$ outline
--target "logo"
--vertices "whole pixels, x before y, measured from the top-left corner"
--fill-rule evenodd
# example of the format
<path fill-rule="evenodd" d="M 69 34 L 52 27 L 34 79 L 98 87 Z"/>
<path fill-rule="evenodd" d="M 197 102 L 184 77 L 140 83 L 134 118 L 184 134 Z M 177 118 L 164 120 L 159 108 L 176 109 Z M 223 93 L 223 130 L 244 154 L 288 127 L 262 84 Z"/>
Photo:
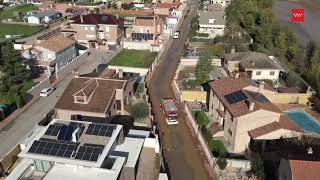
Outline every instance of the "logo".
<path fill-rule="evenodd" d="M 304 9 L 291 9 L 291 21 L 294 22 L 304 22 Z"/>

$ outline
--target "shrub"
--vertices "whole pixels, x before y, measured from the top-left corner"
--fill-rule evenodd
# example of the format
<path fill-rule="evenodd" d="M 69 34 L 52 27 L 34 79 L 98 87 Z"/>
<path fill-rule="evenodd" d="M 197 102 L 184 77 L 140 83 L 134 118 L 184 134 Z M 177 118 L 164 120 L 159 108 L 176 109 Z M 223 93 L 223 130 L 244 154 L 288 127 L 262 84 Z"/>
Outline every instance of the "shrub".
<path fill-rule="evenodd" d="M 209 37 L 209 34 L 205 33 L 197 33 L 197 36 L 200 37 Z"/>
<path fill-rule="evenodd" d="M 133 104 L 129 109 L 130 115 L 136 120 L 140 120 L 148 116 L 149 114 L 149 108 L 147 103 L 145 102 L 140 102 Z"/>
<path fill-rule="evenodd" d="M 15 98 L 15 104 L 16 104 L 18 108 L 20 108 L 24 106 L 24 100 L 21 94 L 18 94 Z"/>
<path fill-rule="evenodd" d="M 264 169 L 264 165 L 263 160 L 259 154 L 256 158 L 257 159 L 255 159 L 250 162 L 251 166 L 251 168 L 252 172 L 256 175 L 259 180 L 264 180 L 265 178 Z"/>
<path fill-rule="evenodd" d="M 224 154 L 220 153 L 218 158 L 217 163 L 220 169 L 223 170 L 224 170 L 227 165 L 227 161 Z"/>

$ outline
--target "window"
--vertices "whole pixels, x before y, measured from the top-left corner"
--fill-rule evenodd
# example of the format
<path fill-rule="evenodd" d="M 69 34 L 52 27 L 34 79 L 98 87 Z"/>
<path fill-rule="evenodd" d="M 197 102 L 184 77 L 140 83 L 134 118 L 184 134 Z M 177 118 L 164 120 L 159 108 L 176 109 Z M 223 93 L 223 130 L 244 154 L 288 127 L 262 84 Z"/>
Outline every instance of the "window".
<path fill-rule="evenodd" d="M 121 110 L 121 101 L 120 100 L 116 100 L 117 106 L 117 110 Z"/>
<path fill-rule="evenodd" d="M 256 71 L 256 75 L 259 76 L 261 75 L 261 71 Z"/>
<path fill-rule="evenodd" d="M 209 23 L 212 24 L 216 23 L 215 22 L 215 19 L 209 19 Z"/>
<path fill-rule="evenodd" d="M 274 71 L 270 71 L 269 75 L 270 74 L 272 76 L 276 75 L 275 74 L 275 72 Z"/>
<path fill-rule="evenodd" d="M 228 132 L 231 137 L 232 137 L 232 130 L 231 132 L 230 128 L 228 128 Z"/>

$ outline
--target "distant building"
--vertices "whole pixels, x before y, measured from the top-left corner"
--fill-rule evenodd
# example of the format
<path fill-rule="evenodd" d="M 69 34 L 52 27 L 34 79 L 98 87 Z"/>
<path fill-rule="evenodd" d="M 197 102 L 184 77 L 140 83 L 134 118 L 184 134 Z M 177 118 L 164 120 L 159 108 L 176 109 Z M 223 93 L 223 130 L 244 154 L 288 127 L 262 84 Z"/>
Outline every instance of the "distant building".
<path fill-rule="evenodd" d="M 21 160 L 6 179 L 8 180 L 27 179 L 42 179 L 46 180 L 69 179 L 85 180 L 89 179 L 94 180 L 133 180 L 158 179 L 160 170 L 159 143 L 157 138 L 149 138 L 150 131 L 131 130 L 125 133 L 122 125 L 93 123 L 82 121 L 69 121 L 54 119 L 47 127 L 38 126 L 26 136 L 20 144 L 21 150 L 20 154 L 18 155 Z"/>
<path fill-rule="evenodd" d="M 54 11 L 45 11 L 37 13 L 32 13 L 32 14 L 27 16 L 26 18 L 28 23 L 35 24 L 47 24 L 53 21 L 62 17 L 62 14 L 60 12 Z"/>
<path fill-rule="evenodd" d="M 125 107 L 133 97 L 133 86 L 136 82 L 137 76 L 122 77 L 121 73 L 117 76 L 114 70 L 107 70 L 98 77 L 91 77 L 87 76 L 81 77 L 74 77 L 70 82 L 59 99 L 55 107 L 57 114 L 57 118 L 64 119 L 71 119 L 84 120 L 87 118 L 99 118 L 102 120 L 107 121 L 107 117 L 119 114 L 124 115 L 125 113 Z M 118 77 L 113 76 L 115 75 Z"/>
<path fill-rule="evenodd" d="M 221 129 L 225 145 L 230 152 L 241 153 L 245 151 L 251 139 L 278 139 L 284 136 L 290 137 L 299 134 L 293 132 L 301 132 L 301 129 L 285 115 L 282 114 L 281 110 L 266 97 L 261 93 L 273 92 L 273 89 L 268 87 L 263 83 L 257 84 L 247 78 L 238 77 L 234 78 L 227 77 L 222 79 L 212 81 L 208 84 L 211 86 L 209 97 L 209 114 L 212 120 L 210 124 L 211 128 L 215 126 Z"/>
<path fill-rule="evenodd" d="M 223 60 L 224 65 L 223 65 L 227 72 L 231 73 L 234 72 L 245 72 L 251 79 L 256 80 L 262 80 L 266 79 L 268 80 L 277 81 L 279 78 L 280 72 L 284 71 L 284 70 L 281 66 L 276 58 L 272 56 L 269 56 L 266 54 L 258 52 L 235 52 L 233 53 L 225 54 Z"/>
<path fill-rule="evenodd" d="M 112 15 L 104 14 L 81 14 L 71 19 L 69 25 L 64 28 L 62 32 L 69 35 L 73 35 L 78 42 L 80 44 L 90 48 L 105 49 L 106 51 L 109 47 L 109 45 L 120 45 L 122 38 L 124 34 L 124 21 L 121 19 Z"/>
<path fill-rule="evenodd" d="M 199 15 L 199 28 L 198 32 L 200 33 L 204 33 L 208 34 L 210 38 L 213 38 L 217 36 L 222 36 L 224 35 L 225 25 L 225 16 L 224 11 L 216 11 L 212 12 L 206 11 L 202 11 Z"/>

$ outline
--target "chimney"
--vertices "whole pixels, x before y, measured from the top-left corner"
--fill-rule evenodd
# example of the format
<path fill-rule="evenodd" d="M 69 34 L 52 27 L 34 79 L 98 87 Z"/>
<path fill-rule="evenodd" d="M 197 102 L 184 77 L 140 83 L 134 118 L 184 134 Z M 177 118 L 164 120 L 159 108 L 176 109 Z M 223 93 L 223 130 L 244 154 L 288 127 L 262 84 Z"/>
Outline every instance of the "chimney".
<path fill-rule="evenodd" d="M 240 73 L 238 71 L 235 75 L 235 79 L 238 79 L 240 77 Z"/>
<path fill-rule="evenodd" d="M 261 82 L 260 83 L 258 89 L 258 93 L 262 93 L 263 89 L 264 91 L 265 82 L 263 81 Z"/>
<path fill-rule="evenodd" d="M 84 15 L 80 14 L 80 20 L 82 24 L 83 22 L 83 16 Z"/>
<path fill-rule="evenodd" d="M 235 47 L 232 47 L 231 52 L 231 54 L 235 53 Z"/>
<path fill-rule="evenodd" d="M 122 80 L 123 76 L 123 69 L 118 69 L 119 78 L 121 78 Z"/>
<path fill-rule="evenodd" d="M 252 111 L 254 110 L 255 104 L 254 102 L 250 102 L 249 106 L 249 110 Z"/>

